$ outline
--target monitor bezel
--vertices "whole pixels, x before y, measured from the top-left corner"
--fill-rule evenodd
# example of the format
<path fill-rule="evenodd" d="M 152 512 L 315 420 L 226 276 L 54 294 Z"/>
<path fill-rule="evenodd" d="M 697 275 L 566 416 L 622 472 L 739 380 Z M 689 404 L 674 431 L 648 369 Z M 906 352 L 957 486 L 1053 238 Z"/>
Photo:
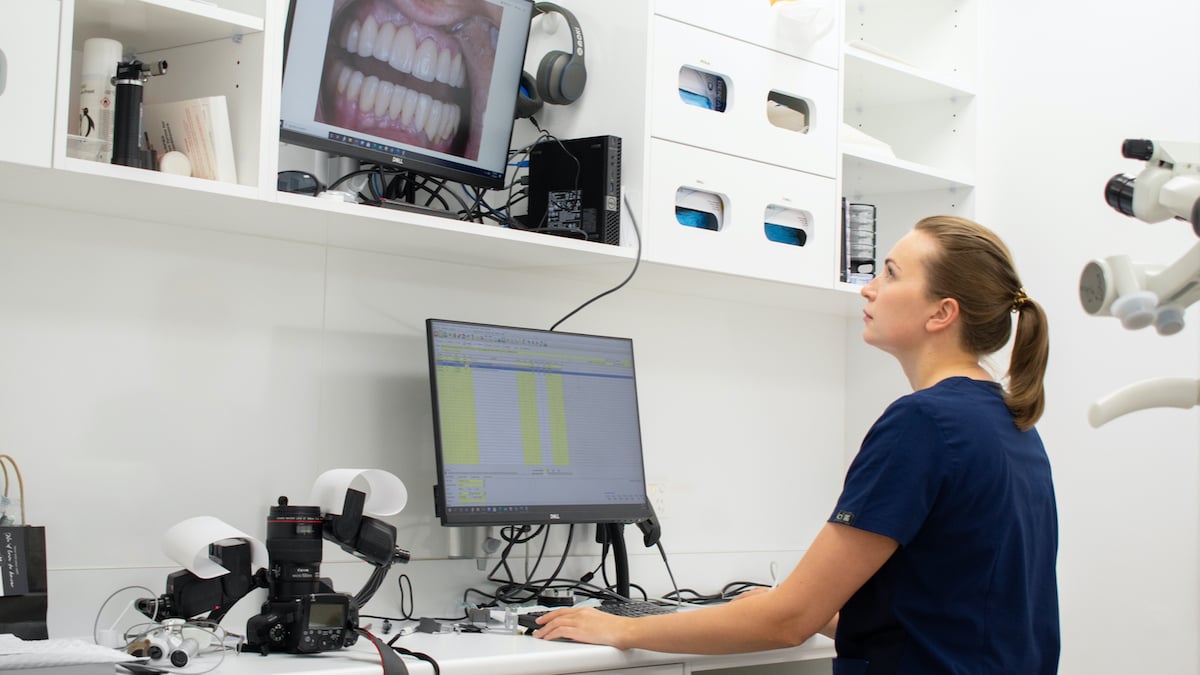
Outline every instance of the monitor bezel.
<path fill-rule="evenodd" d="M 410 172 L 437 179 L 443 179 L 482 189 L 500 189 L 506 186 L 508 163 L 507 155 L 498 171 L 471 167 L 467 164 L 454 162 L 420 152 L 421 148 L 415 148 L 412 154 L 400 156 L 393 153 L 356 146 L 299 132 L 285 127 L 285 121 L 280 110 L 279 141 L 348 158 Z M 288 0 L 288 5 L 283 43 L 283 55 L 281 77 L 281 88 L 286 81 L 287 63 L 293 28 L 294 14 L 300 0 Z M 509 117 L 508 132 L 504 145 L 511 149 L 514 130 L 522 69 L 518 69 L 513 89 L 513 111 Z M 531 25 L 527 25 L 519 52 L 523 54 L 527 51 Z M 535 0 L 524 0 L 530 7 L 531 18 Z"/>
<path fill-rule="evenodd" d="M 644 499 L 641 503 L 569 505 L 520 505 L 525 510 L 492 512 L 450 512 L 444 489 L 445 466 L 442 442 L 433 331 L 436 325 L 445 324 L 475 327 L 508 329 L 534 333 L 563 335 L 625 341 L 629 344 L 631 360 L 633 356 L 632 338 L 548 330 L 508 325 L 436 318 L 427 318 L 426 323 L 426 339 L 434 436 L 437 482 L 434 487 L 435 512 L 444 527 L 480 526 L 611 523 L 630 524 L 644 521 L 653 515 L 648 493 L 645 475 L 645 452 L 640 425 L 640 406 L 637 401 L 636 364 L 631 361 L 634 377 L 635 410 Z"/>

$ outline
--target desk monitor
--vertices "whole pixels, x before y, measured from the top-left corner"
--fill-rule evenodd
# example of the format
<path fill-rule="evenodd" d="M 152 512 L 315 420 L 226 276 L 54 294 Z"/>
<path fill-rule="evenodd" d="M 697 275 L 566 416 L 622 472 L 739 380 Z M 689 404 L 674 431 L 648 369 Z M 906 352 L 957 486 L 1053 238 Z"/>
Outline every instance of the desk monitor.
<path fill-rule="evenodd" d="M 433 319 L 426 321 L 437 467 L 436 509 L 444 526 L 562 523 L 634 523 L 650 517 L 643 462 L 632 344 L 630 339 Z"/>
<path fill-rule="evenodd" d="M 485 188 L 503 187 L 533 5 L 532 0 L 433 0 L 388 2 L 383 0 L 290 0 L 285 32 L 283 81 L 280 105 L 280 137 L 283 141 L 356 159 Z"/>

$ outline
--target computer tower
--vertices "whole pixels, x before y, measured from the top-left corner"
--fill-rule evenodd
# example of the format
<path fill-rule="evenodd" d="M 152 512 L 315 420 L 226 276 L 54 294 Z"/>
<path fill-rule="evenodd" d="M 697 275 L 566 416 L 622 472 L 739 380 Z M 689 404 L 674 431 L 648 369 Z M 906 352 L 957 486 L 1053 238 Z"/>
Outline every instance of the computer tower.
<path fill-rule="evenodd" d="M 532 147 L 529 158 L 528 206 L 525 224 L 531 230 L 614 245 L 620 245 L 621 171 L 621 138 L 608 135 L 585 138 L 543 141 Z"/>

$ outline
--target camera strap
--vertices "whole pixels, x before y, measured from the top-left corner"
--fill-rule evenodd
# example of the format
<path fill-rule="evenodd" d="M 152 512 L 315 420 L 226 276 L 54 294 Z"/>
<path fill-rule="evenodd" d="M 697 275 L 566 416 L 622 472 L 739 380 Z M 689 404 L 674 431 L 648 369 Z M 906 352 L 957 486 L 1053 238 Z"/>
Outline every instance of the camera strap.
<path fill-rule="evenodd" d="M 362 628 L 356 628 L 357 632 L 368 639 L 375 647 L 379 652 L 384 675 L 408 675 L 408 670 L 402 658 L 393 648 L 386 644 L 372 633 Z"/>

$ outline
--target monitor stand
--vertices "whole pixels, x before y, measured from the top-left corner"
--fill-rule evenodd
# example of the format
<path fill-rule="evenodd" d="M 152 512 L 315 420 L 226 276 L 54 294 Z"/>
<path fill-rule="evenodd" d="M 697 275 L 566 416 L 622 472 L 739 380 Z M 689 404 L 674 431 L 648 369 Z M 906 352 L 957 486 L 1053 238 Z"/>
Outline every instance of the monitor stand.
<path fill-rule="evenodd" d="M 602 529 L 603 535 L 610 544 L 614 561 L 616 583 L 615 588 L 616 593 L 626 599 L 630 599 L 631 587 L 628 556 L 624 534 L 624 524 L 618 523 L 603 523 L 596 526 Z"/>
<path fill-rule="evenodd" d="M 413 203 L 401 200 L 389 199 L 385 198 L 375 202 L 367 202 L 369 204 L 391 209 L 419 213 L 445 218 L 457 219 L 457 214 L 445 210 Z"/>

